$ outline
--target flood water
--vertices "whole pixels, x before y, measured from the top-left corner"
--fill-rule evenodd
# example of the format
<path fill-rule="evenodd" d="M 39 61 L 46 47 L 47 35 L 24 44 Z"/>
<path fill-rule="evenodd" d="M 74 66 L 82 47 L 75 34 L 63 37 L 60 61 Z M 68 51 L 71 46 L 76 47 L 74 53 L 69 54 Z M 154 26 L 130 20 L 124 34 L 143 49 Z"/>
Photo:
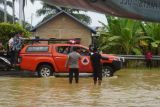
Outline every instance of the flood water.
<path fill-rule="evenodd" d="M 80 78 L 80 84 L 74 84 L 76 83 L 70 84 L 68 82 L 68 78 L 64 77 L 60 77 L 38 78 L 34 76 L 26 75 L 25 74 L 18 76 L 0 76 L 0 107 L 160 107 L 160 70 L 138 70 L 129 69 L 127 70 L 123 69 L 115 74 L 116 76 L 109 78 L 103 78 L 103 82 L 101 86 L 93 85 L 92 77 L 85 77 Z"/>

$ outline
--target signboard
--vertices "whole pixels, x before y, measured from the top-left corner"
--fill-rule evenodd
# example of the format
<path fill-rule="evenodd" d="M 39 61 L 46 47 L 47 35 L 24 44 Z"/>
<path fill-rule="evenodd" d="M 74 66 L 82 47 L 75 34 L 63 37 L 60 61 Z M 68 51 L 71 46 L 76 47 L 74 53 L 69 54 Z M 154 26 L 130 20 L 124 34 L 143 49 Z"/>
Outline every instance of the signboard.
<path fill-rule="evenodd" d="M 76 8 L 86 10 L 94 11 L 98 12 L 115 16 L 122 17 L 137 19 L 141 20 L 150 21 L 160 22 L 160 0 L 42 0 L 45 2 L 55 5 L 68 7 L 72 8 Z"/>

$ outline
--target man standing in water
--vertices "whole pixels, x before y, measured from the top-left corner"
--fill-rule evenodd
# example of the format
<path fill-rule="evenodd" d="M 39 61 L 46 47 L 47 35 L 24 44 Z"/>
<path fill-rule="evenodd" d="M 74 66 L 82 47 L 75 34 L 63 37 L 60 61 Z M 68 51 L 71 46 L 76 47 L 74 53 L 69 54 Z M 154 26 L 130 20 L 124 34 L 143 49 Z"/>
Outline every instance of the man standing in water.
<path fill-rule="evenodd" d="M 109 58 L 104 58 L 100 55 L 102 54 L 98 54 L 100 53 L 96 50 L 98 49 L 96 48 L 93 49 L 93 54 L 90 55 L 90 57 L 93 69 L 93 77 L 94 83 L 96 86 L 98 80 L 98 84 L 101 85 L 102 79 L 102 68 L 101 59 L 103 59 L 107 60 Z"/>
<path fill-rule="evenodd" d="M 78 60 L 81 59 L 81 55 L 76 51 L 79 50 L 75 47 L 73 47 L 73 51 L 72 52 L 68 54 L 67 60 L 65 65 L 66 69 L 69 65 L 69 83 L 72 84 L 73 77 L 73 73 L 75 77 L 75 82 L 78 83 L 79 81 L 79 69 Z"/>

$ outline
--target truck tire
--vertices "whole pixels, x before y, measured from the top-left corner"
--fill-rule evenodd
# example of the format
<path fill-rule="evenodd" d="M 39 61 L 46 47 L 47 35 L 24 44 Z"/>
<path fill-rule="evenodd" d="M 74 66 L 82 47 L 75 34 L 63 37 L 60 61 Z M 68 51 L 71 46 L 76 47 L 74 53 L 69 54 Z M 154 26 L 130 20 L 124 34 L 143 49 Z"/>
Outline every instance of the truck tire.
<path fill-rule="evenodd" d="M 38 76 L 41 77 L 48 77 L 52 75 L 53 74 L 53 70 L 51 66 L 47 65 L 40 65 L 38 68 Z"/>
<path fill-rule="evenodd" d="M 109 77 L 113 76 L 113 71 L 112 67 L 108 66 L 103 66 L 102 71 L 102 76 L 105 77 Z"/>

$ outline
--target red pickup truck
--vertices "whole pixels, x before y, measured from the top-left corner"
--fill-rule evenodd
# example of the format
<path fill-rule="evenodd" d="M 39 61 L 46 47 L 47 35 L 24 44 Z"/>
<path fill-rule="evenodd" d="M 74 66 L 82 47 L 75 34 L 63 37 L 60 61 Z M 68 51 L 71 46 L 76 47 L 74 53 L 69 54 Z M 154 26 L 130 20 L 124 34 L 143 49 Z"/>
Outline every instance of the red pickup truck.
<path fill-rule="evenodd" d="M 80 76 L 81 75 L 92 74 L 93 70 L 91 64 L 89 53 L 89 49 L 87 47 L 77 44 L 59 43 L 57 44 L 33 44 L 27 45 L 20 51 L 19 60 L 19 65 L 22 70 L 27 70 L 33 72 L 37 72 L 39 77 L 47 77 L 53 75 L 68 75 L 68 70 L 65 66 L 67 55 L 70 52 L 72 52 L 73 47 L 77 47 L 81 49 L 80 54 L 82 55 L 82 59 L 79 62 L 80 69 L 79 67 Z M 103 60 L 101 61 L 103 65 L 103 76 L 113 76 L 113 75 L 117 70 L 121 69 L 122 65 L 122 60 L 121 62 L 120 57 L 115 56 L 106 54 L 102 54 L 102 56 L 108 58 L 108 60 Z"/>

